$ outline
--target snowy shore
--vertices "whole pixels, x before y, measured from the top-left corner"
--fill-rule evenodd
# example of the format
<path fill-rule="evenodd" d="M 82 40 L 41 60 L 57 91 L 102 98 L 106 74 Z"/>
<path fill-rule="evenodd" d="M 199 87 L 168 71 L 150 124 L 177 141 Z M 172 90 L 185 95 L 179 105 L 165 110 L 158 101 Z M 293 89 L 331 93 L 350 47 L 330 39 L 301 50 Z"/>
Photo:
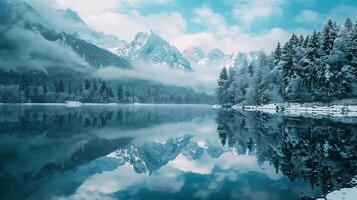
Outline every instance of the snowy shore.
<path fill-rule="evenodd" d="M 258 111 L 273 114 L 279 114 L 279 113 L 290 116 L 294 116 L 319 115 L 337 117 L 357 117 L 357 102 L 353 101 L 343 102 L 333 102 L 338 104 L 309 103 L 300 104 L 298 103 L 278 103 L 262 105 L 257 105 L 245 106 L 235 105 L 230 108 L 237 110 L 252 111 Z M 212 108 L 217 109 L 223 108 L 219 105 L 212 105 Z"/>
<path fill-rule="evenodd" d="M 300 115 L 308 114 L 315 115 L 326 115 L 336 117 L 357 117 L 357 105 L 321 105 L 305 104 L 301 104 L 293 103 L 295 104 L 287 103 L 282 103 L 280 104 L 271 104 L 255 106 L 232 106 L 233 109 L 252 111 L 259 111 L 273 114 L 280 113 L 293 116 Z"/>
<path fill-rule="evenodd" d="M 319 198 L 316 200 L 355 200 L 357 196 L 357 186 L 350 188 L 342 188 L 338 190 L 334 191 L 331 192 L 326 195 L 327 196 L 323 198 Z M 352 179 L 351 183 L 355 185 L 357 182 L 357 176 L 356 176 Z"/>

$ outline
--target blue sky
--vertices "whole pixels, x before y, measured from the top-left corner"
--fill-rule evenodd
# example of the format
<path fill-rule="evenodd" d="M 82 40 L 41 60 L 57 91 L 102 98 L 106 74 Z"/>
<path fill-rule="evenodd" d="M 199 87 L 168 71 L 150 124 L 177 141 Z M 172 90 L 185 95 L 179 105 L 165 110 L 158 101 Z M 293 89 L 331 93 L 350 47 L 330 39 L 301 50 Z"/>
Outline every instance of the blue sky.
<path fill-rule="evenodd" d="M 205 31 L 205 27 L 190 20 L 195 17 L 194 8 L 198 8 L 204 6 L 211 8 L 215 12 L 221 14 L 230 25 L 238 25 L 243 26 L 252 33 L 258 34 L 275 27 L 280 27 L 288 30 L 302 28 L 311 29 L 317 29 L 321 27 L 326 19 L 330 17 L 338 21 L 340 21 L 348 16 L 352 18 L 357 15 L 357 13 L 353 13 L 357 7 L 357 1 L 351 0 L 303 0 L 281 1 L 270 1 L 274 3 L 279 2 L 284 2 L 281 6 L 281 13 L 274 13 L 266 17 L 259 17 L 247 26 L 243 21 L 245 20 L 233 15 L 235 5 L 239 10 L 240 4 L 245 5 L 250 1 L 240 0 L 232 1 L 216 0 L 207 1 L 203 0 L 183 0 L 179 1 L 175 1 L 165 4 L 153 4 L 140 7 L 139 10 L 144 16 L 155 14 L 160 10 L 166 12 L 180 12 L 189 24 L 188 28 L 188 32 L 192 33 Z M 305 17 L 310 17 L 311 21 L 297 20 L 297 18 L 305 14 Z M 341 9 L 340 13 L 335 9 Z"/>
<path fill-rule="evenodd" d="M 219 48 L 229 53 L 240 51 L 264 50 L 269 52 L 278 41 L 285 41 L 292 33 L 305 34 L 315 29 L 320 29 L 329 17 L 342 23 L 347 16 L 357 21 L 357 0 L 351 0 L 236 0 L 212 0 L 208 1 L 200 0 L 104 0 L 100 2 L 93 0 L 53 0 L 53 4 L 62 8 L 70 8 L 78 12 L 87 24 L 98 31 L 113 34 L 122 39 L 129 40 L 139 31 L 148 31 L 153 30 L 182 50 L 195 46 L 208 50 L 214 48 Z"/>

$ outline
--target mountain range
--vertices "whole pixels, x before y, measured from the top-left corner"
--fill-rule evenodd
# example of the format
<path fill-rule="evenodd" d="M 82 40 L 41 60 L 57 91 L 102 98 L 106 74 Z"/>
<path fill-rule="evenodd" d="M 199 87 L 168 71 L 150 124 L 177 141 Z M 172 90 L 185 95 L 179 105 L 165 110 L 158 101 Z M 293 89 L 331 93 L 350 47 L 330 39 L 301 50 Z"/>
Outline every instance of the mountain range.
<path fill-rule="evenodd" d="M 0 1 L 1 21 L 5 28 L 0 28 L 1 36 L 4 38 L 0 54 L 7 62 L 1 64 L 5 66 L 7 65 L 28 66 L 34 63 L 32 67 L 51 62 L 52 67 L 58 67 L 58 63 L 68 62 L 68 66 L 82 66 L 89 65 L 95 68 L 111 66 L 122 68 L 132 68 L 134 64 L 142 61 L 146 64 L 157 65 L 165 65 L 173 69 L 182 70 L 186 72 L 194 71 L 192 65 L 221 65 L 230 57 L 218 49 L 213 49 L 206 54 L 202 49 L 195 47 L 186 50 L 182 53 L 175 47 L 156 33 L 152 31 L 148 33 L 140 32 L 135 35 L 134 39 L 128 42 L 117 38 L 116 36 L 110 35 L 95 31 L 86 24 L 76 12 L 70 9 L 60 10 L 53 11 L 53 18 L 49 19 L 48 14 L 40 12 L 33 6 L 23 1 L 16 0 L 12 1 Z M 60 48 L 54 47 L 54 51 L 43 51 L 46 47 L 39 47 L 42 51 L 41 53 L 37 49 L 24 47 L 23 43 L 31 44 L 33 41 L 38 47 L 40 43 L 32 39 L 28 41 L 35 34 L 37 40 L 44 40 L 45 43 L 52 46 L 60 46 Z M 15 41 L 11 41 L 8 36 L 10 34 L 14 35 L 11 31 L 17 32 L 21 31 L 22 36 Z M 65 53 L 55 52 L 55 49 L 63 49 L 72 55 L 64 58 L 59 58 Z M 13 46 L 19 46 L 18 50 L 12 49 Z M 21 54 L 21 58 L 16 57 Z M 26 59 L 30 57 L 31 61 Z"/>
<path fill-rule="evenodd" d="M 173 46 L 168 42 L 152 31 L 150 33 L 138 32 L 132 41 L 123 43 L 123 45 L 117 48 L 112 49 L 112 53 L 113 52 L 120 56 L 125 57 L 133 61 L 144 61 L 153 64 L 161 64 L 169 66 L 170 68 L 183 70 L 186 71 L 192 71 L 190 62 L 186 59 L 182 55 L 175 46 Z"/>
<path fill-rule="evenodd" d="M 219 67 L 221 67 L 227 60 L 230 56 L 218 49 L 214 49 L 210 50 L 206 55 L 205 53 L 201 48 L 197 47 L 193 47 L 188 49 L 183 52 L 183 57 L 193 64 L 204 65 L 209 65 L 207 66 L 215 65 Z"/>

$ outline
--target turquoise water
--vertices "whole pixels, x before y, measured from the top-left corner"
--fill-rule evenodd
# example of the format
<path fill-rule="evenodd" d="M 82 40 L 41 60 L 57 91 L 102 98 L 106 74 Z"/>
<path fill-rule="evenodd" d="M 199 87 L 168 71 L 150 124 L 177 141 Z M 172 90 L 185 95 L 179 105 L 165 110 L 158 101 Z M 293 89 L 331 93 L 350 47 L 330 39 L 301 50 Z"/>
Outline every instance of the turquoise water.
<path fill-rule="evenodd" d="M 62 106 L 36 106 L 0 105 L 0 112 L 0 199 L 156 199 L 307 199 L 321 196 L 332 190 L 348 186 L 351 178 L 357 174 L 357 119 L 313 118 L 305 118 L 271 115 L 254 112 L 219 111 L 203 105 L 148 105 L 86 106 L 70 108 Z"/>

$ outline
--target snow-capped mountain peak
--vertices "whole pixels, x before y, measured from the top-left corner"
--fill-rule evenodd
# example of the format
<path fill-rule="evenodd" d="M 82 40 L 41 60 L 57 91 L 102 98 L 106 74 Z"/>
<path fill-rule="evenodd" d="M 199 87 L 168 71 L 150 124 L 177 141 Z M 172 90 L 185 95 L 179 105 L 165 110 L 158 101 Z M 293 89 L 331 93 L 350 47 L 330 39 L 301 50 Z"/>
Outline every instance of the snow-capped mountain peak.
<path fill-rule="evenodd" d="M 184 51 L 183 54 L 184 57 L 191 62 L 196 63 L 197 63 L 201 60 L 205 58 L 205 54 L 203 50 L 197 47 L 193 47 L 191 48 L 190 48 Z"/>
<path fill-rule="evenodd" d="M 111 50 L 118 55 L 127 57 L 134 61 L 140 60 L 143 61 L 148 62 L 152 64 L 164 64 L 170 67 L 170 68 L 179 69 L 186 71 L 192 71 L 192 69 L 189 61 L 185 59 L 182 55 L 177 49 L 177 48 L 171 45 L 157 34 L 152 31 L 150 33 L 146 33 L 142 32 L 137 33 L 133 40 L 129 42 L 122 46 Z"/>

